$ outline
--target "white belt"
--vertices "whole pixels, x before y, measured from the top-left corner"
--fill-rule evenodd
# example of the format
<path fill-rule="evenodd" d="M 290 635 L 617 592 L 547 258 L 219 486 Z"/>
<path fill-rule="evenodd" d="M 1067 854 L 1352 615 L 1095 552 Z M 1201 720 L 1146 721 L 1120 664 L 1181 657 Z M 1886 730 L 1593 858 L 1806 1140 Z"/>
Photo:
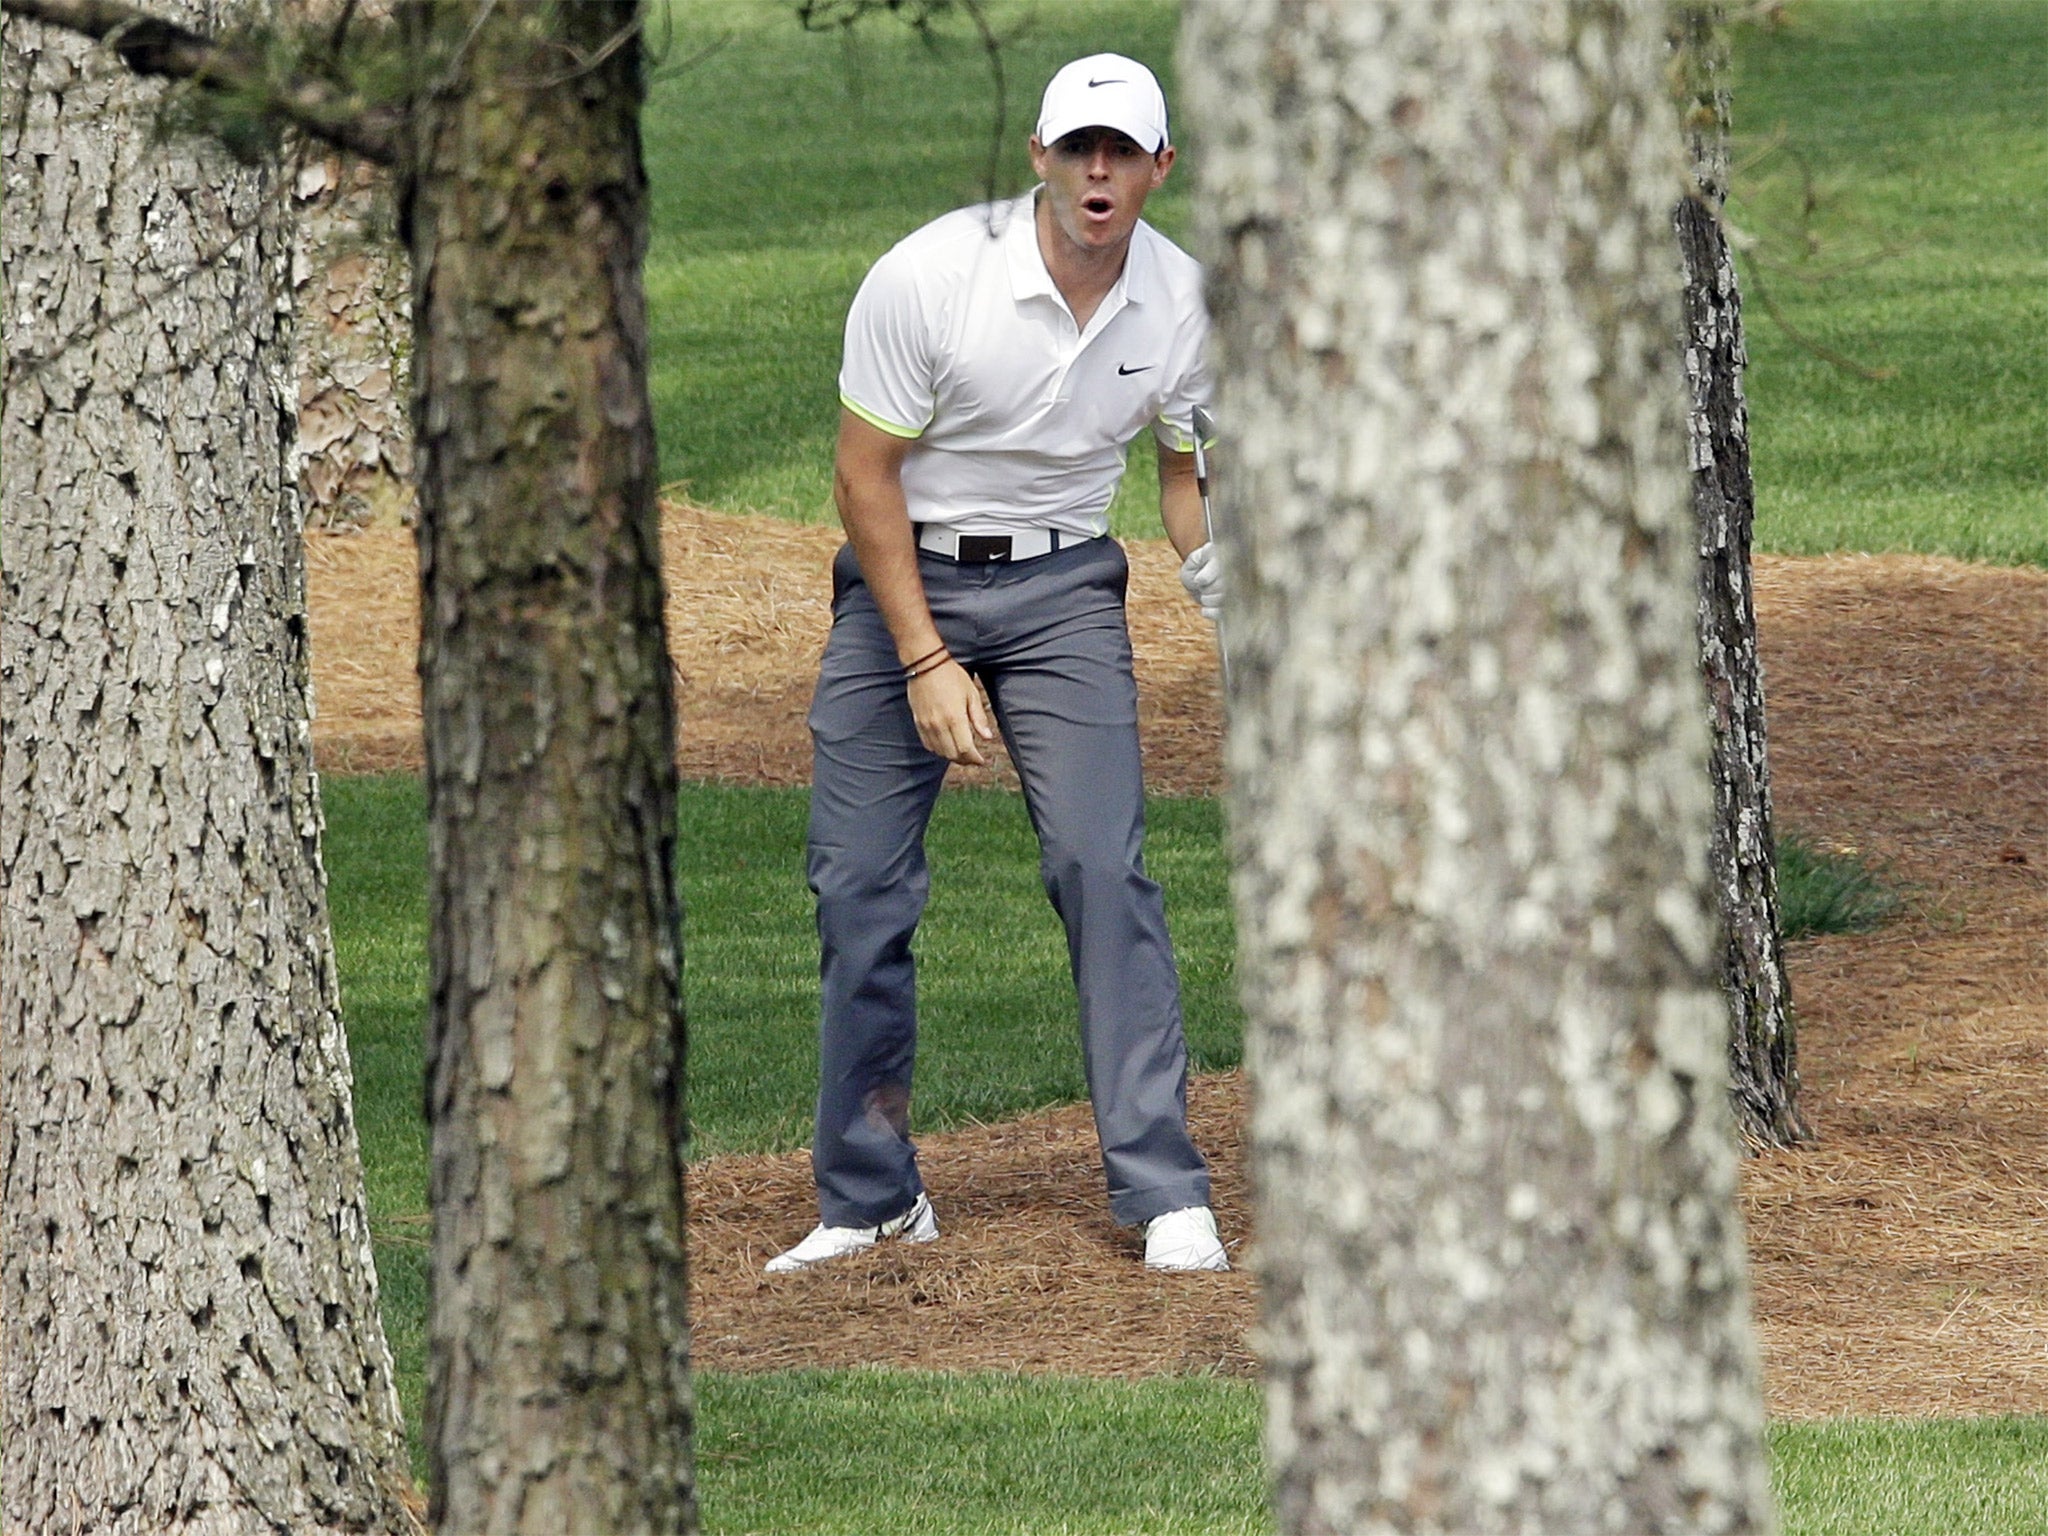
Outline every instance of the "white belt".
<path fill-rule="evenodd" d="M 918 523 L 917 542 L 919 548 L 962 563 L 1011 562 L 1036 558 L 1088 541 L 1085 536 L 1042 527 L 1021 529 L 1006 535 L 993 536 L 965 534 L 951 525 L 930 522 Z"/>

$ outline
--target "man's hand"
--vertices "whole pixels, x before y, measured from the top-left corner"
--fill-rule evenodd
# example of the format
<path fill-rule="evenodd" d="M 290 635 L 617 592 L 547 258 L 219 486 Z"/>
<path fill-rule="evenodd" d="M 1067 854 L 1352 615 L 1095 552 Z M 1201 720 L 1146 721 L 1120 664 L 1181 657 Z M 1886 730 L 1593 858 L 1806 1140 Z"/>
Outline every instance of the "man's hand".
<path fill-rule="evenodd" d="M 1221 617 L 1225 579 L 1221 553 L 1212 542 L 1205 542 L 1188 555 L 1180 570 L 1181 583 L 1198 605 L 1203 616 L 1214 623 Z"/>
<path fill-rule="evenodd" d="M 991 741 L 996 737 L 977 687 L 967 671 L 951 658 L 908 682 L 908 698 L 920 739 L 927 749 L 953 763 L 974 766 L 988 765 L 978 743 Z"/>

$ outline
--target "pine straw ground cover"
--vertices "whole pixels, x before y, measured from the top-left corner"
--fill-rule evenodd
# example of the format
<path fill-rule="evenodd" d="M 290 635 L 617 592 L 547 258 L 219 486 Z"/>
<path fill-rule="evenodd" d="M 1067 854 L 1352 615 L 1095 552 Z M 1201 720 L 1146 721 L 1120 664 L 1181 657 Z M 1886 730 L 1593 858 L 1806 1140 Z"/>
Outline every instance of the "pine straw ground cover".
<path fill-rule="evenodd" d="M 1878 932 L 1799 941 L 1791 956 L 1812 1147 L 1752 1159 L 1742 1180 L 1770 1408 L 1776 1417 L 1968 1415 L 2048 1409 L 2048 1074 L 2048 575 L 1908 556 L 1758 560 L 1757 583 L 1780 823 L 1875 860 L 1911 892 L 1907 913 Z M 1093 1134 L 1084 1108 L 923 1138 L 923 1162 L 946 1229 L 940 1244 L 877 1254 L 770 1284 L 758 1266 L 814 1220 L 805 1155 L 715 1158 L 692 1166 L 693 1300 L 699 1364 L 728 1371 L 868 1363 L 1120 1375 L 1197 1370 L 1249 1373 L 1254 1297 L 1248 1275 L 1151 1277 L 1103 1211 Z M 802 715 L 827 620 L 832 531 L 669 506 L 664 529 L 687 775 L 800 784 L 807 764 Z M 376 531 L 308 539 L 321 764 L 330 773 L 418 767 L 411 537 Z M 1169 550 L 1132 545 L 1132 612 L 1152 788 L 1171 794 L 1216 791 L 1219 705 L 1207 630 L 1180 594 Z M 1229 1073 L 1193 1085 L 1192 1118 L 1216 1169 L 1219 1220 L 1240 1254 L 1249 1229 L 1239 1136 L 1243 1084 Z"/>

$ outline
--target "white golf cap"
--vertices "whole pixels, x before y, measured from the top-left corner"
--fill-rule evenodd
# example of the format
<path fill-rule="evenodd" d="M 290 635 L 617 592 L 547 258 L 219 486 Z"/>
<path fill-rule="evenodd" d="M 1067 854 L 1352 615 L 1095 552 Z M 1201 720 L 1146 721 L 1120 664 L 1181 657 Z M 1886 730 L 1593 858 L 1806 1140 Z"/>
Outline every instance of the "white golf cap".
<path fill-rule="evenodd" d="M 1037 140 L 1046 147 L 1077 129 L 1101 126 L 1121 131 L 1149 153 L 1156 153 L 1169 142 L 1166 102 L 1155 77 L 1146 66 L 1116 53 L 1101 53 L 1076 60 L 1059 69 L 1045 89 L 1036 131 Z"/>

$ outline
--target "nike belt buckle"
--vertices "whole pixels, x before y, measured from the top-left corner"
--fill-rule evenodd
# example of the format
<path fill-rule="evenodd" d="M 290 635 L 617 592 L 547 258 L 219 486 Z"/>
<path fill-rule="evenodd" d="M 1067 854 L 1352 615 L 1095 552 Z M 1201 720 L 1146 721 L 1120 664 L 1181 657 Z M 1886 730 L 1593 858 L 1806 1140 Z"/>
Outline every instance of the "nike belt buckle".
<path fill-rule="evenodd" d="M 963 535 L 959 537 L 956 560 L 960 563 L 988 563 L 1009 561 L 1012 553 L 1012 539 L 1008 536 Z"/>

